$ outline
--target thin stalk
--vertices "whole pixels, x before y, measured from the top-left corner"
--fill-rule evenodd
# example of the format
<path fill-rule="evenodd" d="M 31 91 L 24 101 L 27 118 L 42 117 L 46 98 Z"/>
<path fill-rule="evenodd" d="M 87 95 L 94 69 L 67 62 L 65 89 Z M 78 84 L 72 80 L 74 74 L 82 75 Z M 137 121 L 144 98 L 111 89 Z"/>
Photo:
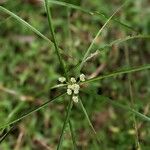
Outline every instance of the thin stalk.
<path fill-rule="evenodd" d="M 133 119 L 133 124 L 135 132 L 135 137 L 136 135 L 135 139 L 136 149 L 141 150 L 141 148 L 138 135 L 138 130 L 137 121 L 135 115 L 135 114 L 132 115 Z M 134 108 L 134 102 L 135 104 L 134 100 L 133 93 L 132 83 L 132 79 L 131 74 L 128 74 L 128 82 L 129 92 L 131 104 L 131 108 Z M 129 51 L 127 46 L 125 46 L 125 52 L 126 62 L 128 66 L 130 66 Z"/>
<path fill-rule="evenodd" d="M 20 111 L 23 106 L 25 105 L 25 101 L 23 101 L 19 102 L 19 103 L 11 112 L 8 116 L 7 121 L 8 122 L 12 120 L 13 117 L 14 119 L 15 114 L 19 113 L 17 112 Z"/>
<path fill-rule="evenodd" d="M 129 36 L 115 40 L 108 44 L 104 45 L 104 46 L 99 48 L 99 52 L 100 51 L 103 49 L 111 47 L 114 45 L 117 45 L 121 43 L 136 39 L 150 39 L 150 35 L 146 35 L 138 34 L 140 35 L 130 36 Z"/>
<path fill-rule="evenodd" d="M 71 45 L 72 45 L 71 41 L 72 38 L 70 30 L 70 8 L 68 8 L 66 9 L 67 17 L 67 30 L 66 28 L 67 32 L 67 36 L 70 40 L 67 42 L 69 42 L 68 45 L 69 49 L 71 49 Z M 77 150 L 77 147 L 76 140 L 74 132 L 72 122 L 71 124 L 71 120 L 69 120 L 69 126 L 71 134 L 73 146 L 74 148 L 74 150 Z"/>
<path fill-rule="evenodd" d="M 106 19 L 110 18 L 108 17 L 110 16 L 108 16 L 104 13 L 103 12 L 93 11 L 87 9 L 76 5 L 65 2 L 54 0 L 56 1 L 52 0 L 49 0 L 49 3 L 58 5 L 70 8 L 81 11 L 90 15 L 93 16 L 100 17 L 98 18 L 102 17 Z M 134 28 L 124 23 L 119 21 L 120 20 L 114 19 L 111 20 L 116 21 L 114 22 L 118 23 L 123 26 L 127 28 L 136 32 L 137 32 Z"/>
<path fill-rule="evenodd" d="M 11 133 L 15 126 L 11 127 L 0 139 L 0 144 L 4 141 L 7 136 Z"/>
<path fill-rule="evenodd" d="M 130 36 L 129 36 L 115 40 L 108 44 L 106 44 L 98 49 L 101 53 L 102 50 L 106 50 L 105 49 L 113 46 L 114 45 L 119 45 L 121 43 L 136 39 L 150 39 L 150 35 L 146 35 L 138 34 L 140 35 Z M 79 63 L 74 66 L 74 67 L 67 71 L 69 73 L 77 69 L 80 65 L 81 61 Z M 86 59 L 85 62 L 87 61 Z"/>
<path fill-rule="evenodd" d="M 54 43 L 51 41 L 45 36 L 35 28 L 24 20 L 12 12 L 5 8 L 1 6 L 0 7 L 0 11 L 2 11 L 11 16 L 11 17 L 15 19 L 22 24 L 31 30 L 39 36 L 45 40 L 51 45 Z"/>
<path fill-rule="evenodd" d="M 60 53 L 58 45 L 56 39 L 54 30 L 52 22 L 51 12 L 49 7 L 48 0 L 45 0 L 45 6 L 47 13 L 48 18 L 48 22 L 51 34 L 52 34 L 52 40 L 54 43 L 56 53 L 60 63 L 60 65 L 62 68 L 64 72 L 65 76 L 67 79 L 68 81 L 68 78 L 65 67 L 63 60 Z"/>
<path fill-rule="evenodd" d="M 82 69 L 83 65 L 84 64 L 86 59 L 90 53 L 95 42 L 103 30 L 106 26 L 111 20 L 115 15 L 116 13 L 120 11 L 120 10 L 125 4 L 125 3 L 119 7 L 108 19 L 102 27 L 98 32 L 92 42 L 84 55 L 79 68 L 79 73 L 81 69 Z"/>
<path fill-rule="evenodd" d="M 68 123 L 71 111 L 73 105 L 72 96 L 70 96 L 70 100 L 68 105 L 66 109 L 66 115 L 63 126 L 59 140 L 58 147 L 57 145 L 57 150 L 61 150 L 62 142 L 64 134 L 65 128 L 66 130 L 67 123 Z"/>
<path fill-rule="evenodd" d="M 74 146 L 74 150 L 77 150 L 77 147 L 76 140 L 73 128 L 71 121 L 70 119 L 69 121 L 69 125 L 72 138 L 73 146 Z"/>
<path fill-rule="evenodd" d="M 26 27 L 32 31 L 40 37 L 49 43 L 49 45 L 54 45 L 53 41 L 52 41 L 49 39 L 34 27 L 24 20 L 18 16 L 14 13 L 7 9 L 2 6 L 0 6 L 0 11 L 1 11 L 9 15 L 11 15 L 9 16 L 15 19 L 20 23 L 24 25 Z M 63 50 L 59 47 L 59 51 L 60 50 L 62 51 L 60 53 L 69 57 L 72 57 L 70 56 L 69 56 L 65 54 L 64 54 Z"/>
<path fill-rule="evenodd" d="M 97 134 L 96 130 L 94 128 L 94 126 L 93 126 L 91 121 L 84 106 L 80 97 L 79 101 L 81 108 L 88 122 L 88 123 L 92 130 L 98 143 L 101 144 L 101 142 L 98 137 Z"/>
<path fill-rule="evenodd" d="M 113 77 L 124 74 L 132 73 L 144 70 L 150 69 L 150 64 L 146 64 L 146 65 L 136 67 L 130 68 L 129 68 L 122 70 L 112 73 L 110 73 L 110 74 L 97 77 L 89 79 L 83 82 L 81 82 L 81 84 L 94 82 L 100 80 L 111 77 Z"/>
<path fill-rule="evenodd" d="M 73 42 L 70 28 L 70 8 L 68 8 L 66 9 L 67 13 L 67 24 L 66 28 L 67 26 L 67 30 L 68 44 L 68 48 L 71 49 L 72 49 L 72 40 Z"/>

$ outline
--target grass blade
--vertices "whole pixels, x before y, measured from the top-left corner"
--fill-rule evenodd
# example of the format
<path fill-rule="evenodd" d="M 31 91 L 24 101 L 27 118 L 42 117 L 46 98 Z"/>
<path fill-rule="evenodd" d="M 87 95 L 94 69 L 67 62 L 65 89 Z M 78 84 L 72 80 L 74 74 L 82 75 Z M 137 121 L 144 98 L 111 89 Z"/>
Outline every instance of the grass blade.
<path fill-rule="evenodd" d="M 77 147 L 76 140 L 73 128 L 71 121 L 70 119 L 69 121 L 69 125 L 72 138 L 74 149 L 75 150 L 77 150 Z"/>
<path fill-rule="evenodd" d="M 104 45 L 103 47 L 99 49 L 99 50 L 111 47 L 114 45 L 118 45 L 119 44 L 130 40 L 139 39 L 150 39 L 150 35 L 136 35 L 134 36 L 127 36 L 127 37 L 115 40 L 109 44 Z"/>
<path fill-rule="evenodd" d="M 40 37 L 46 41 L 51 45 L 54 45 L 54 43 L 44 35 L 40 32 L 34 27 L 18 16 L 12 12 L 2 6 L 0 6 L 0 11 L 1 11 L 9 15 L 13 18 L 17 20 L 17 21 L 25 26 L 36 34 Z M 57 48 L 62 51 L 60 53 L 64 55 L 70 57 L 68 58 L 72 58 L 72 57 L 65 54 L 64 54 L 63 50 L 59 47 Z"/>
<path fill-rule="evenodd" d="M 67 123 L 68 123 L 71 111 L 73 104 L 72 97 L 71 95 L 69 103 L 66 109 L 66 115 L 63 126 L 59 140 L 58 147 L 57 145 L 57 150 L 61 150 L 62 142 L 64 134 L 64 130 L 66 129 Z"/>
<path fill-rule="evenodd" d="M 11 133 L 15 126 L 11 127 L 0 139 L 0 144 L 4 141 L 7 136 Z"/>
<path fill-rule="evenodd" d="M 135 141 L 136 149 L 140 149 L 140 144 L 138 134 L 139 136 L 138 132 L 138 128 L 137 121 L 135 115 L 135 114 L 132 115 L 133 121 L 133 125 L 135 133 Z M 131 74 L 128 74 L 128 80 L 129 94 L 130 98 L 131 108 L 134 108 L 134 105 L 135 101 L 133 95 L 132 79 L 132 78 Z M 130 65 L 129 50 L 127 46 L 125 46 L 125 56 L 127 65 L 130 66 Z"/>
<path fill-rule="evenodd" d="M 54 43 L 51 41 L 45 36 L 41 33 L 35 28 L 24 20 L 12 12 L 5 8 L 1 6 L 0 7 L 0 11 L 2 11 L 7 14 L 11 16 L 11 17 L 15 19 L 22 24 L 28 28 L 39 36 L 45 40 L 50 44 L 52 45 Z"/>
<path fill-rule="evenodd" d="M 49 100 L 43 104 L 37 107 L 30 110 L 24 114 L 20 116 L 20 117 L 13 120 L 5 123 L 1 125 L 0 124 L 0 129 L 6 128 L 6 127 L 18 122 L 23 119 L 32 114 L 35 112 L 36 112 L 40 110 L 46 106 L 51 102 L 52 102 L 61 97 L 65 95 L 67 93 L 64 93 L 60 95 L 50 100 Z"/>
<path fill-rule="evenodd" d="M 99 49 L 100 52 L 105 49 L 114 46 L 112 45 L 117 45 L 121 43 L 136 39 L 150 39 L 150 35 L 137 35 L 133 36 L 126 36 L 128 37 L 118 39 L 114 41 L 109 44 L 107 44 L 100 48 Z M 68 69 L 68 73 L 72 71 L 73 71 L 79 67 L 81 62 L 79 62 L 79 63 L 74 66 L 74 67 L 69 70 Z"/>
<path fill-rule="evenodd" d="M 50 11 L 48 3 L 48 0 L 45 0 L 45 6 L 48 18 L 48 20 L 50 31 L 52 35 L 52 39 L 54 43 L 56 53 L 59 60 L 61 66 L 64 72 L 65 76 L 67 79 L 68 81 L 68 78 L 65 67 L 63 60 L 60 54 L 58 45 L 56 39 L 53 26 L 52 23 L 51 11 Z"/>
<path fill-rule="evenodd" d="M 79 68 L 79 72 L 81 70 L 86 59 L 91 51 L 94 44 L 96 40 L 106 26 L 111 20 L 117 12 L 119 12 L 121 8 L 125 5 L 125 3 L 119 7 L 109 18 L 98 32 L 90 45 L 88 49 L 84 55 Z"/>
<path fill-rule="evenodd" d="M 20 111 L 23 106 L 24 108 L 25 102 L 26 101 L 23 101 L 19 102 L 19 103 L 11 112 L 8 116 L 7 121 L 8 122 L 12 120 L 16 114 Z"/>
<path fill-rule="evenodd" d="M 93 132 L 98 143 L 101 144 L 101 142 L 98 137 L 97 134 L 96 129 L 95 131 L 93 124 L 92 126 L 92 122 L 91 122 L 86 110 L 82 102 L 81 98 L 80 97 L 79 102 L 80 104 L 83 112 L 85 115 L 89 125 L 91 128 Z"/>
<path fill-rule="evenodd" d="M 118 76 L 119 75 L 131 73 L 144 70 L 150 69 L 150 64 L 146 64 L 146 65 L 136 67 L 130 68 L 129 68 L 122 70 L 112 73 L 111 73 L 107 75 L 103 75 L 98 77 L 92 78 L 83 82 L 81 82 L 81 84 L 94 82 L 95 81 L 101 80 L 106 78 Z"/>
<path fill-rule="evenodd" d="M 58 5 L 63 6 L 77 10 L 78 10 L 93 16 L 102 17 L 106 19 L 109 19 L 109 16 L 108 16 L 104 13 L 99 12 L 95 11 L 91 11 L 85 8 L 78 6 L 76 6 L 76 5 L 65 2 L 54 0 L 56 1 L 50 0 L 49 1 L 49 3 Z M 114 19 L 111 20 L 116 21 L 114 22 L 118 23 L 123 26 L 127 28 L 136 32 L 137 32 L 134 28 L 124 23 L 119 21 L 120 20 Z"/>

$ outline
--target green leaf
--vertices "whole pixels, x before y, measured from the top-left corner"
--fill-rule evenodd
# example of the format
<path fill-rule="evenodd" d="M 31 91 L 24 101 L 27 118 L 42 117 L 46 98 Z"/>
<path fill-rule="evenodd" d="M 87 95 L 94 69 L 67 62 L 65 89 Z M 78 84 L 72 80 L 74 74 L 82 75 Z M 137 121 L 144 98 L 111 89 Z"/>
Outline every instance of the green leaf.
<path fill-rule="evenodd" d="M 45 6 L 48 18 L 47 16 L 48 20 L 49 26 L 49 28 L 52 35 L 52 39 L 54 43 L 56 53 L 61 66 L 64 72 L 66 78 L 68 81 L 68 78 L 65 67 L 63 60 L 60 53 L 56 38 L 53 26 L 52 21 L 51 12 L 48 4 L 48 0 L 45 0 Z"/>
<path fill-rule="evenodd" d="M 83 112 L 84 113 L 89 125 L 91 128 L 97 141 L 99 144 L 100 146 L 101 142 L 98 137 L 97 134 L 96 130 L 94 128 L 94 126 L 93 126 L 91 121 L 87 113 L 86 109 L 83 104 L 81 99 L 80 97 L 79 102 Z"/>
<path fill-rule="evenodd" d="M 107 44 L 100 48 L 99 49 L 100 53 L 102 50 L 106 50 L 104 49 L 114 46 L 112 45 L 117 45 L 121 43 L 136 39 L 150 39 L 150 35 L 137 35 L 133 36 L 126 36 L 128 37 L 118 39 L 113 41 L 109 44 Z M 68 69 L 68 73 L 78 68 L 79 67 L 81 62 L 79 62 L 79 63 L 69 70 Z"/>
<path fill-rule="evenodd" d="M 17 20 L 17 21 L 25 26 L 36 34 L 43 39 L 49 43 L 49 45 L 52 45 L 50 46 L 54 45 L 54 42 L 53 42 L 44 35 L 34 27 L 18 16 L 14 13 L 10 11 L 2 6 L 0 6 L 0 11 L 1 11 L 9 15 L 13 18 Z M 66 56 L 71 57 L 67 55 L 66 55 L 60 47 L 58 48 L 62 51 L 60 53 Z"/>
<path fill-rule="evenodd" d="M 128 68 L 118 71 L 111 73 L 107 75 L 104 75 L 97 77 L 89 79 L 83 82 L 81 82 L 81 84 L 94 82 L 97 81 L 101 80 L 106 78 L 113 77 L 124 74 L 133 73 L 139 71 L 150 69 L 150 64 L 146 64 L 146 65 L 136 67 Z"/>
<path fill-rule="evenodd" d="M 96 40 L 102 32 L 103 30 L 106 26 L 111 20 L 117 12 L 119 12 L 121 8 L 126 4 L 124 3 L 111 15 L 102 27 L 98 32 L 92 42 L 84 55 L 79 67 L 79 71 L 82 69 L 83 65 L 84 64 L 86 59 L 91 51 L 94 44 Z"/>
<path fill-rule="evenodd" d="M 133 36 L 126 36 L 128 37 L 118 39 L 113 41 L 109 44 L 104 45 L 104 46 L 99 49 L 100 50 L 111 47 L 114 45 L 118 45 L 119 44 L 130 40 L 139 39 L 150 39 L 150 35 L 137 35 Z"/>
<path fill-rule="evenodd" d="M 71 111 L 73 105 L 72 96 L 70 96 L 70 100 L 68 105 L 66 109 L 66 116 L 64 121 L 63 126 L 59 140 L 57 147 L 57 150 L 61 150 L 62 143 L 65 129 L 66 129 L 67 123 L 68 123 Z"/>
<path fill-rule="evenodd" d="M 74 146 L 74 150 L 77 150 L 77 147 L 76 140 L 74 132 L 72 122 L 71 124 L 71 120 L 69 120 L 69 125 L 72 138 L 73 146 Z"/>
<path fill-rule="evenodd" d="M 7 136 L 11 133 L 15 126 L 11 127 L 0 139 L 0 144 L 4 141 Z"/>
<path fill-rule="evenodd" d="M 53 44 L 53 42 L 51 41 L 45 36 L 41 33 L 35 28 L 24 20 L 12 12 L 5 8 L 1 6 L 0 7 L 0 11 L 2 11 L 7 14 L 11 16 L 11 17 L 15 19 L 22 24 L 28 28 L 42 38 L 48 42 L 48 43 Z"/>
<path fill-rule="evenodd" d="M 109 16 L 108 16 L 104 13 L 99 12 L 95 11 L 91 11 L 85 8 L 72 4 L 65 2 L 54 0 L 56 1 L 50 0 L 49 1 L 49 3 L 58 5 L 63 6 L 77 10 L 81 11 L 88 14 L 92 16 L 102 17 L 106 19 L 109 19 Z M 134 28 L 124 23 L 119 21 L 120 20 L 115 19 L 111 19 L 114 21 L 127 28 L 136 32 L 137 32 Z"/>

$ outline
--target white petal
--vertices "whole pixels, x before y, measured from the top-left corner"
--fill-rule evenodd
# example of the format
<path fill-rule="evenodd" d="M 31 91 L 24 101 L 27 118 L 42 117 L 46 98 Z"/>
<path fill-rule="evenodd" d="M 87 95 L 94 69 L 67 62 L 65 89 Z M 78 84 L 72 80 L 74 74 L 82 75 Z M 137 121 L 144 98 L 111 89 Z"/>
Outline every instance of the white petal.
<path fill-rule="evenodd" d="M 73 77 L 72 76 L 70 80 L 72 83 L 76 83 L 76 79 Z"/>
<path fill-rule="evenodd" d="M 72 94 L 72 90 L 71 89 L 67 89 L 67 94 L 70 95 Z"/>
<path fill-rule="evenodd" d="M 80 88 L 80 87 L 78 84 L 74 84 L 74 90 L 79 90 Z"/>
<path fill-rule="evenodd" d="M 72 85 L 68 85 L 67 87 L 68 89 L 72 89 Z"/>
<path fill-rule="evenodd" d="M 74 94 L 78 94 L 79 92 L 78 88 L 77 90 L 76 88 L 74 91 Z"/>
<path fill-rule="evenodd" d="M 85 81 L 85 76 L 86 75 L 82 74 L 80 76 L 80 81 Z"/>
<path fill-rule="evenodd" d="M 66 81 L 66 78 L 64 77 L 60 77 L 58 80 L 62 83 Z"/>
<path fill-rule="evenodd" d="M 78 97 L 77 96 L 73 96 L 72 100 L 76 103 L 78 103 Z"/>

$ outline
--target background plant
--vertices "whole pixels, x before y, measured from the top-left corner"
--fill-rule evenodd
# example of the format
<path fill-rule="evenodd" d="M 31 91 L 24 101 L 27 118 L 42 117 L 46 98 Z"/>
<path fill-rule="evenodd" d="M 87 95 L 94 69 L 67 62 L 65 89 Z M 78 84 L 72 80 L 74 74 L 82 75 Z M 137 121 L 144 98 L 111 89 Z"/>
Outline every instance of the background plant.
<path fill-rule="evenodd" d="M 32 6 L 28 4 L 21 5 L 21 2 L 11 3 L 9 0 L 2 8 L 0 5 L 0 11 L 2 12 L 1 33 L 1 43 L 2 47 L 1 56 L 1 88 L 2 93 L 1 112 L 1 129 L 5 129 L 7 126 L 6 135 L 3 131 L 1 141 L 5 139 L 1 145 L 3 149 L 11 149 L 11 147 L 26 149 L 37 149 L 35 142 L 47 149 L 52 149 L 61 148 L 61 142 L 64 149 L 72 149 L 74 147 L 89 149 L 130 149 L 139 145 L 143 149 L 149 149 L 149 134 L 144 134 L 149 131 L 148 126 L 149 125 L 148 108 L 149 86 L 148 71 L 142 71 L 150 68 L 148 60 L 149 50 L 148 48 L 149 44 L 148 18 L 144 20 L 142 25 L 138 22 L 140 13 L 148 2 L 132 2 L 128 1 L 124 7 L 119 9 L 113 7 L 113 3 L 106 7 L 105 2 L 98 3 L 97 1 L 76 3 L 71 4 L 54 1 L 45 1 L 46 10 L 48 15 L 48 25 L 45 15 L 45 8 L 40 6 Z M 57 89 L 49 90 L 54 85 L 56 85 L 56 81 L 60 75 L 65 75 L 67 78 L 73 76 L 78 76 L 84 62 L 84 67 L 82 70 L 90 79 L 82 83 L 83 88 L 80 95 L 83 101 L 69 109 L 64 126 L 65 134 L 65 138 L 62 143 L 62 138 L 59 139 L 59 134 L 63 137 L 64 131 L 60 131 L 65 115 L 64 105 L 66 107 L 69 101 L 68 97 L 63 94 L 57 97 L 62 91 L 64 87 L 60 87 Z M 55 4 L 52 8 L 55 15 L 51 18 L 49 7 L 51 3 Z M 17 134 L 13 134 L 12 129 L 8 127 L 13 124 L 15 123 Z M 137 126 L 138 130 L 139 138 L 135 135 L 133 124 Z M 39 35 L 43 40 L 35 38 L 31 31 Z M 44 96 L 48 97 L 48 92 L 51 99 L 44 103 Z M 141 71 L 137 73 L 132 77 L 125 75 L 126 74 L 136 72 Z M 47 37 L 49 36 L 48 31 L 50 27 L 52 43 Z M 83 8 L 87 5 L 98 11 L 88 11 L 92 8 Z M 24 18 L 24 20 L 15 15 L 15 11 Z M 51 103 L 51 100 L 55 100 L 59 98 L 60 102 Z M 143 15 L 149 13 L 148 9 L 144 9 Z M 115 17 L 121 10 L 120 16 L 121 20 Z M 144 120 L 135 121 L 137 116 Z M 94 134 L 89 134 L 90 129 L 89 124 Z M 61 16 L 57 14 L 57 10 L 62 12 Z M 16 123 L 23 118 L 23 123 Z M 23 139 L 23 144 L 19 141 L 20 137 Z M 104 6 L 95 8 L 97 4 Z M 13 12 L 9 11 L 4 7 L 10 8 Z M 49 104 L 49 108 L 41 109 Z M 10 142 L 15 136 L 17 140 Z M 129 100 L 130 98 L 132 102 L 131 109 Z M 118 110 L 123 116 L 117 115 Z M 12 23 L 11 19 L 18 19 Z M 25 20 L 32 23 L 31 25 L 24 21 Z M 99 27 L 99 21 L 102 25 L 102 28 Z M 131 80 L 136 82 L 131 85 Z M 73 140 L 73 146 L 71 141 L 70 135 Z M 92 78 L 100 74 L 100 77 Z M 69 120 L 69 128 L 66 127 Z M 9 134 L 6 140 L 7 130 Z M 47 34 L 43 35 L 40 30 Z M 69 106 L 73 105 L 71 100 Z M 130 112 L 136 116 L 129 115 Z M 109 17 L 108 13 L 113 15 Z M 131 13 L 132 17 L 128 19 Z M 112 104 L 118 107 L 112 107 Z M 117 110 L 113 108 L 122 108 Z M 107 28 L 108 22 L 110 27 Z M 64 65 L 63 59 L 66 60 Z M 97 10 L 100 8 L 105 10 Z M 123 114 L 122 110 L 126 110 Z M 32 114 L 31 118 L 28 114 Z M 118 7 L 123 4 L 118 4 Z M 109 100 L 114 98 L 114 101 Z M 68 6 L 63 7 L 59 5 Z M 79 11 L 85 12 L 85 14 Z M 131 44 L 129 40 L 132 40 Z"/>

